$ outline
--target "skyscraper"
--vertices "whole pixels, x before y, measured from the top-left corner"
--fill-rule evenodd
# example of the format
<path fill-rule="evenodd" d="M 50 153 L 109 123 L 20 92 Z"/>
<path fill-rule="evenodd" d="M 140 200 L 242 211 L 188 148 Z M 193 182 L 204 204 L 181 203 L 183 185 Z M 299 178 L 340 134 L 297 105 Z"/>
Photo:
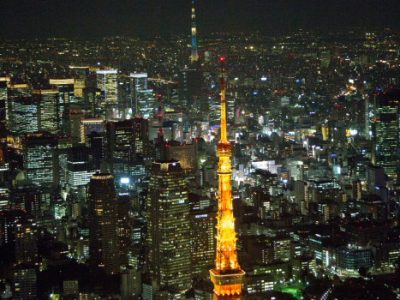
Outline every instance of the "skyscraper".
<path fill-rule="evenodd" d="M 113 69 L 111 70 L 99 70 L 96 72 L 97 80 L 97 88 L 99 88 L 104 94 L 105 101 L 108 103 L 113 103 L 113 104 L 117 103 L 117 90 L 118 92 L 117 85 L 117 78 L 118 70 Z"/>
<path fill-rule="evenodd" d="M 112 274 L 119 272 L 119 260 L 117 248 L 117 199 L 114 184 L 114 179 L 112 175 L 105 173 L 96 173 L 90 180 L 88 193 L 89 205 L 89 246 L 90 260 L 92 264 L 103 268 L 107 273 Z"/>
<path fill-rule="evenodd" d="M 27 177 L 34 184 L 47 187 L 51 186 L 57 182 L 56 172 L 57 158 L 55 152 L 57 144 L 57 140 L 55 136 L 44 132 L 40 132 L 38 133 L 33 133 L 25 135 L 23 142 L 23 162 Z"/>
<path fill-rule="evenodd" d="M 198 51 L 197 32 L 196 19 L 195 0 L 192 0 L 191 17 L 191 47 L 192 45 L 191 54 L 191 62 L 193 63 L 197 62 L 199 58 Z"/>
<path fill-rule="evenodd" d="M 245 273 L 241 268 L 238 262 L 236 243 L 237 240 L 235 228 L 235 221 L 233 213 L 233 201 L 231 181 L 232 181 L 232 168 L 231 164 L 232 150 L 232 146 L 228 140 L 227 127 L 227 105 L 225 96 L 226 94 L 224 74 L 224 69 L 225 57 L 220 57 L 221 69 L 220 95 L 221 103 L 221 118 L 220 122 L 221 126 L 221 136 L 218 144 L 217 151 L 219 159 L 218 168 L 219 187 L 218 194 L 217 231 L 217 240 L 215 268 L 210 271 L 211 280 L 214 286 L 214 299 L 242 299 L 243 279 Z"/>
<path fill-rule="evenodd" d="M 49 88 L 34 89 L 32 93 L 33 100 L 38 106 L 37 110 L 38 120 L 38 129 L 41 131 L 46 131 L 55 134 L 59 132 L 60 126 L 60 120 L 58 111 L 59 107 L 58 108 L 59 98 L 58 100 L 59 94 L 57 89 Z"/>
<path fill-rule="evenodd" d="M 149 155 L 149 141 L 148 124 L 148 120 L 143 118 L 134 118 L 134 130 L 135 140 L 134 145 L 136 157 L 140 157 L 146 159 Z"/>
<path fill-rule="evenodd" d="M 80 142 L 82 143 L 86 143 L 88 135 L 92 133 L 96 133 L 100 135 L 105 131 L 106 127 L 105 121 L 102 119 L 96 119 L 92 118 L 94 119 L 82 119 L 80 122 Z"/>
<path fill-rule="evenodd" d="M 400 123 L 399 119 L 400 113 L 399 109 L 400 105 L 400 90 L 393 89 L 375 97 L 375 115 L 373 119 L 372 129 L 373 133 L 374 149 L 373 164 L 384 168 L 386 174 L 393 180 L 397 180 L 400 173 L 399 167 L 400 159 Z"/>
<path fill-rule="evenodd" d="M 190 228 L 189 213 L 190 209 L 184 173 L 178 161 L 158 161 L 153 163 L 149 187 L 149 191 L 147 205 L 147 215 L 148 229 L 147 236 L 148 256 L 147 263 L 155 299 L 183 299 L 185 292 L 191 287 L 190 239 Z"/>
<path fill-rule="evenodd" d="M 6 124 L 8 129 L 12 132 L 18 134 L 38 131 L 38 106 L 37 99 L 32 99 L 31 90 L 30 86 L 27 84 L 11 84 L 8 90 L 7 100 L 6 105 Z"/>
<path fill-rule="evenodd" d="M 87 146 L 80 145 L 68 149 L 67 163 L 66 170 L 67 184 L 68 182 L 69 187 L 73 188 L 77 188 L 85 185 L 90 182 L 90 178 L 95 172 L 90 165 L 89 156 L 90 150 Z"/>
<path fill-rule="evenodd" d="M 133 161 L 135 157 L 134 140 L 134 123 L 132 119 L 123 121 L 115 122 L 111 122 L 107 123 L 107 132 L 108 152 L 109 160 L 115 162 L 128 163 Z"/>
<path fill-rule="evenodd" d="M 204 274 L 213 264 L 215 251 L 215 238 L 216 212 L 214 206 L 203 205 L 209 200 L 197 195 L 191 194 L 190 199 L 191 209 L 190 213 L 191 229 L 191 254 L 192 272 L 193 276 Z"/>
<path fill-rule="evenodd" d="M 106 110 L 106 117 L 114 116 L 114 110 L 117 106 L 118 102 L 118 70 L 112 69 L 110 70 L 99 70 L 96 72 L 97 80 L 97 88 L 101 91 L 103 100 L 102 105 Z"/>
<path fill-rule="evenodd" d="M 64 133 L 66 129 L 66 128 L 64 112 L 70 103 L 75 102 L 74 89 L 75 80 L 73 78 L 70 78 L 66 79 L 50 79 L 49 81 L 50 85 L 57 87 L 59 93 L 58 94 L 59 96 L 57 106 L 58 104 L 58 117 L 60 121 L 60 126 Z"/>
<path fill-rule="evenodd" d="M 135 112 L 138 113 L 139 106 L 138 105 L 140 91 L 145 90 L 147 90 L 148 86 L 148 80 L 147 73 L 131 73 L 129 77 L 130 77 L 130 82 L 131 102 L 131 108 L 135 108 Z"/>
<path fill-rule="evenodd" d="M 131 109 L 135 116 L 140 116 L 144 118 L 149 118 L 153 117 L 156 106 L 156 101 L 153 90 L 148 88 L 148 77 L 147 73 L 131 73 L 130 76 Z"/>
<path fill-rule="evenodd" d="M 192 66 L 190 69 L 187 65 L 181 70 L 180 77 L 180 97 L 183 102 L 189 107 L 186 108 L 192 108 L 195 99 L 201 98 L 202 90 L 202 71 L 196 66 Z"/>
<path fill-rule="evenodd" d="M 144 175 L 144 168 L 142 159 L 147 151 L 147 122 L 143 119 L 135 118 L 117 122 L 111 122 L 107 123 L 107 157 L 116 180 L 118 183 L 123 178 L 130 178 L 131 183 L 134 185 L 138 176 Z"/>

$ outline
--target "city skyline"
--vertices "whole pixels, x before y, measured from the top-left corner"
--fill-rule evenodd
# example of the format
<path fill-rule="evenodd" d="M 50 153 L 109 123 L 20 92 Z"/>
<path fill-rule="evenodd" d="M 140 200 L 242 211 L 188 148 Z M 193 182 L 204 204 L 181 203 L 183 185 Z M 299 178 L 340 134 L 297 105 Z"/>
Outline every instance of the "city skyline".
<path fill-rule="evenodd" d="M 105 0 L 85 1 L 52 1 L 46 0 L 33 2 L 28 0 L 18 0 L 3 2 L 0 14 L 0 23 L 2 30 L 0 37 L 14 38 L 65 37 L 88 38 L 116 35 L 138 36 L 144 38 L 149 38 L 159 35 L 166 37 L 177 34 L 188 34 L 187 28 L 190 23 L 190 17 L 187 13 L 190 9 L 191 1 L 178 0 L 168 1 L 157 0 L 123 1 L 114 2 Z M 213 32 L 250 32 L 254 31 L 274 34 L 294 31 L 300 28 L 308 30 L 316 29 L 324 31 L 354 28 L 370 29 L 390 27 L 398 29 L 400 25 L 397 18 L 400 13 L 400 8 L 395 0 L 372 0 L 368 1 L 354 0 L 317 1 L 313 0 L 285 0 L 266 1 L 256 0 L 242 1 L 205 0 L 196 2 L 198 25 L 201 29 L 198 34 L 206 36 Z"/>

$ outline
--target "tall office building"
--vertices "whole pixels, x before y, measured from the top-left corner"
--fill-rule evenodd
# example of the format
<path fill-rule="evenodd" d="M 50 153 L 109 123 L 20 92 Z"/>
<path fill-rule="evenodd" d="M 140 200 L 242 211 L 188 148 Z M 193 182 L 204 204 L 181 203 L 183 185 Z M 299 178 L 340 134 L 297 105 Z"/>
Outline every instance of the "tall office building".
<path fill-rule="evenodd" d="M 151 173 L 147 203 L 147 217 L 148 227 L 147 238 L 148 256 L 147 263 L 152 285 L 154 299 L 183 299 L 185 292 L 191 287 L 190 240 L 190 228 L 189 213 L 190 209 L 189 204 L 186 184 L 183 170 L 178 161 L 158 161 L 153 163 Z"/>
<path fill-rule="evenodd" d="M 65 128 L 66 130 L 66 119 L 64 114 L 70 103 L 76 102 L 75 101 L 74 87 L 75 81 L 73 78 L 67 78 L 63 79 L 50 79 L 49 84 L 56 87 L 58 91 L 58 117 L 60 121 L 60 125 L 62 130 L 66 133 Z"/>
<path fill-rule="evenodd" d="M 400 123 L 399 119 L 400 113 L 399 109 L 400 105 L 400 90 L 393 89 L 375 97 L 375 112 L 372 125 L 373 133 L 374 150 L 373 153 L 373 164 L 377 166 L 383 167 L 387 175 L 393 180 L 398 180 L 400 172 Z"/>
<path fill-rule="evenodd" d="M 118 194 L 117 207 L 117 231 L 118 243 L 119 259 L 121 266 L 129 266 L 129 256 L 131 248 L 132 243 L 133 229 L 133 222 L 130 216 L 131 208 L 131 199 L 130 195 L 125 193 Z"/>
<path fill-rule="evenodd" d="M 138 188 L 138 184 L 144 177 L 145 173 L 144 164 L 144 160 L 149 157 L 149 147 L 147 129 L 147 120 L 140 118 L 136 118 L 117 122 L 111 122 L 107 123 L 107 160 L 112 168 L 112 171 L 118 184 L 117 189 L 121 188 L 119 183 L 125 184 L 124 188 L 130 187 Z"/>
<path fill-rule="evenodd" d="M 7 125 L 8 129 L 15 134 L 19 134 L 35 132 L 39 130 L 38 119 L 38 103 L 31 97 L 21 97 L 19 98 L 14 98 L 12 104 L 9 105 L 10 112 L 8 116 Z"/>
<path fill-rule="evenodd" d="M 131 73 L 129 77 L 130 79 L 130 94 L 131 92 L 130 99 L 131 97 L 130 107 L 135 110 L 133 111 L 137 114 L 138 113 L 139 105 L 139 101 L 140 91 L 147 90 L 148 88 L 148 77 L 147 73 Z"/>
<path fill-rule="evenodd" d="M 106 129 L 106 124 L 104 120 L 102 119 L 92 118 L 94 119 L 82 119 L 80 122 L 80 142 L 82 143 L 86 143 L 88 135 L 93 133 L 97 133 L 101 136 Z"/>
<path fill-rule="evenodd" d="M 90 164 L 89 157 L 90 150 L 87 146 L 80 145 L 68 149 L 67 163 L 66 170 L 66 176 L 68 185 L 72 188 L 76 188 L 84 186 L 91 181 L 89 180 L 95 172 Z"/>
<path fill-rule="evenodd" d="M 180 77 L 180 99 L 188 106 L 187 109 L 190 109 L 193 104 L 195 99 L 197 99 L 201 96 L 202 92 L 201 90 L 202 86 L 202 74 L 201 70 L 196 67 L 190 67 L 186 66 L 181 70 Z"/>
<path fill-rule="evenodd" d="M 56 173 L 57 167 L 57 156 L 55 152 L 57 145 L 57 140 L 55 136 L 48 133 L 40 132 L 38 133 L 33 133 L 25 135 L 23 142 L 23 162 L 27 177 L 33 184 L 46 187 L 53 186 L 57 181 L 57 177 Z"/>
<path fill-rule="evenodd" d="M 38 131 L 44 131 L 49 132 L 55 134 L 59 132 L 60 128 L 60 121 L 58 109 L 59 95 L 58 90 L 54 88 L 44 88 L 42 89 L 36 89 L 32 91 L 32 96 L 33 100 L 38 106 L 37 110 L 38 120 Z"/>
<path fill-rule="evenodd" d="M 92 264 L 103 268 L 108 274 L 115 274 L 119 272 L 118 242 L 117 239 L 117 198 L 114 183 L 114 179 L 112 175 L 105 173 L 96 173 L 90 180 L 88 192 L 89 210 L 89 248 L 90 260 Z"/>
<path fill-rule="evenodd" d="M 237 245 L 236 247 L 237 238 L 235 228 L 235 221 L 233 212 L 232 179 L 232 165 L 231 161 L 232 153 L 232 144 L 228 141 L 227 124 L 227 112 L 226 93 L 224 73 L 224 68 L 225 58 L 220 56 L 221 70 L 221 79 L 220 83 L 221 115 L 220 125 L 221 135 L 217 150 L 219 160 L 218 167 L 218 176 L 219 180 L 218 199 L 217 228 L 217 244 L 216 251 L 215 268 L 210 271 L 211 280 L 214 286 L 214 299 L 242 299 L 243 280 L 245 274 L 239 264 L 237 256 Z"/>
<path fill-rule="evenodd" d="M 96 132 L 93 132 L 87 136 L 87 145 L 90 150 L 91 164 L 91 168 L 95 170 L 99 170 L 101 166 L 101 164 L 105 156 L 104 151 L 105 153 L 104 149 L 105 139 L 103 135 Z"/>
<path fill-rule="evenodd" d="M 39 130 L 38 119 L 38 104 L 37 99 L 32 99 L 31 89 L 29 85 L 25 84 L 11 84 L 8 92 L 6 106 L 6 123 L 7 127 L 12 133 L 19 134 L 27 133 L 31 132 L 35 132 Z"/>
<path fill-rule="evenodd" d="M 118 70 L 98 70 L 96 73 L 97 83 L 97 87 L 100 91 L 101 95 L 100 97 L 101 99 L 99 107 L 102 109 L 105 114 L 107 120 L 112 119 L 118 118 L 119 114 L 118 109 Z M 93 101 L 94 109 L 95 110 L 99 108 L 96 108 L 98 101 Z"/>
<path fill-rule="evenodd" d="M 192 275 L 195 276 L 201 276 L 205 272 L 213 265 L 215 252 L 215 236 L 216 232 L 215 228 L 216 222 L 216 212 L 212 206 L 202 207 L 201 203 L 203 199 L 192 199 L 196 196 L 194 195 L 190 198 L 191 209 L 190 213 L 191 243 L 191 253 Z"/>
<path fill-rule="evenodd" d="M 147 119 L 153 117 L 156 106 L 156 101 L 153 90 L 148 88 L 148 77 L 147 73 L 130 73 L 130 97 L 131 101 L 130 106 L 132 109 L 132 114 L 136 116 L 140 116 Z"/>
<path fill-rule="evenodd" d="M 149 155 L 150 150 L 149 147 L 149 135 L 148 120 L 143 118 L 134 118 L 134 140 L 135 138 L 134 145 L 135 153 L 137 158 L 142 158 L 147 159 Z"/>
<path fill-rule="evenodd" d="M 105 103 L 114 105 L 117 104 L 118 100 L 118 70 L 113 69 L 111 70 L 99 70 L 96 72 L 97 80 L 97 87 L 103 94 Z"/>
<path fill-rule="evenodd" d="M 122 120 L 131 118 L 133 112 L 132 108 L 131 89 L 131 78 L 129 75 L 125 74 L 121 74 L 118 79 L 118 103 L 119 119 L 123 119 Z"/>
<path fill-rule="evenodd" d="M 74 79 L 74 96 L 78 98 L 84 98 L 85 91 L 87 84 L 87 80 L 89 76 L 90 70 L 91 69 L 87 66 L 69 66 L 69 68 L 72 72 Z"/>
<path fill-rule="evenodd" d="M 135 142 L 134 133 L 134 125 L 133 118 L 129 120 L 122 121 L 116 122 L 111 122 L 107 123 L 107 134 L 108 156 L 110 161 L 121 162 L 133 162 L 135 157 L 134 140 Z"/>
<path fill-rule="evenodd" d="M 71 137 L 71 143 L 75 145 L 76 144 L 80 143 L 81 137 L 81 122 L 84 118 L 85 112 L 79 104 L 70 104 L 65 107 L 65 111 L 63 113 L 63 119 L 61 123 L 62 133 L 64 135 Z"/>

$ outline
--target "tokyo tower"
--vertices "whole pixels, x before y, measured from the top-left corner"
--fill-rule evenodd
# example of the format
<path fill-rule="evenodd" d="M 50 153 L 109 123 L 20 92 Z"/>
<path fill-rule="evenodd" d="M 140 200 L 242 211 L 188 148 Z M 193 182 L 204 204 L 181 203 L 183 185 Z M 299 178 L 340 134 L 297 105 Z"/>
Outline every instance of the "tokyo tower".
<path fill-rule="evenodd" d="M 237 235 L 235 229 L 235 221 L 233 213 L 233 201 L 231 179 L 232 181 L 232 165 L 231 161 L 232 153 L 232 146 L 227 137 L 227 114 L 226 91 L 226 85 L 224 75 L 225 56 L 218 59 L 221 65 L 220 91 L 221 107 L 221 119 L 220 117 L 221 135 L 217 149 L 218 159 L 219 157 L 218 170 L 219 187 L 218 196 L 217 233 L 216 240 L 217 238 L 215 268 L 210 271 L 211 280 L 214 286 L 214 300 L 235 300 L 242 299 L 243 280 L 245 273 L 241 268 L 238 262 L 236 242 L 237 242 Z"/>

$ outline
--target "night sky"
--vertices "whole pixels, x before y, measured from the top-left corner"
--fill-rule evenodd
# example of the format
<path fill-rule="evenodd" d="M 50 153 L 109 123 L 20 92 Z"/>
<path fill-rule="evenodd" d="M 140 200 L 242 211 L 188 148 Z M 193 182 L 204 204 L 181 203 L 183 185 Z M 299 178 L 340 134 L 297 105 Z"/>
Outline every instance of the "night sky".
<path fill-rule="evenodd" d="M 150 38 L 156 35 L 167 36 L 171 34 L 188 33 L 191 1 L 186 0 L 29 0 L 0 0 L 0 19 L 1 37 L 33 37 L 62 36 L 87 38 L 99 36 L 122 35 L 137 35 Z M 226 31 L 245 32 L 255 30 L 267 33 L 277 33 L 295 30 L 299 28 L 329 30 L 356 26 L 368 29 L 391 27 L 396 29 L 400 28 L 400 0 L 247 0 L 197 0 L 199 33 L 205 35 L 210 32 Z"/>

